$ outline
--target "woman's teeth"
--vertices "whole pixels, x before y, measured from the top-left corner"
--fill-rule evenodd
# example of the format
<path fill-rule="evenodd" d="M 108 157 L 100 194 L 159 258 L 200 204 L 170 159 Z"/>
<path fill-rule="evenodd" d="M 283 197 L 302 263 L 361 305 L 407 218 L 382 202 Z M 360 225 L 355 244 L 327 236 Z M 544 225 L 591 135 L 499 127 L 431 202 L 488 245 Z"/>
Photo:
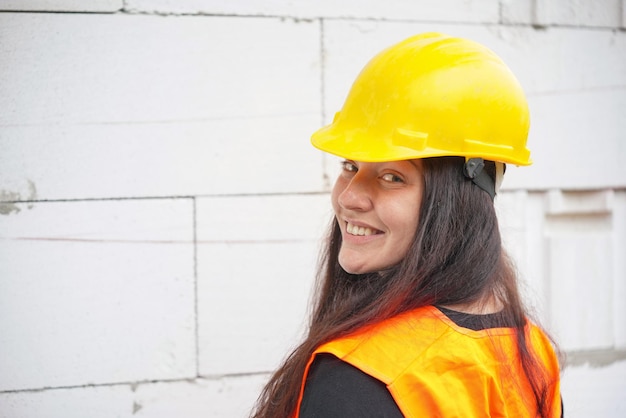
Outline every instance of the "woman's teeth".
<path fill-rule="evenodd" d="M 366 236 L 373 235 L 378 233 L 378 231 L 367 227 L 362 227 L 347 223 L 347 227 L 346 229 L 349 234 L 353 235 L 362 236 Z"/>

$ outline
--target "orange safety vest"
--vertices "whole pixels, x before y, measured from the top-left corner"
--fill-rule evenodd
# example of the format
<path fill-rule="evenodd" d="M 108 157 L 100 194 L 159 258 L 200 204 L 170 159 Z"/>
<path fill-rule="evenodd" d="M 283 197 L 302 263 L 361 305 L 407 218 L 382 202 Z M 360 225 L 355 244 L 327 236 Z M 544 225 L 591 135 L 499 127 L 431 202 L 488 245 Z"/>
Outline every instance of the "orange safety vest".
<path fill-rule="evenodd" d="M 457 325 L 434 306 L 426 306 L 384 321 L 356 334 L 329 342 L 319 347 L 313 354 L 306 368 L 299 400 L 294 416 L 298 417 L 307 375 L 316 353 L 330 353 L 384 383 L 405 417 L 536 417 L 535 399 L 530 385 L 522 369 L 515 340 L 514 328 L 497 328 L 475 331 Z M 561 417 L 559 368 L 558 361 L 549 340 L 537 326 L 529 324 L 526 328 L 528 342 L 552 380 L 548 399 L 552 402 L 553 417 Z"/>

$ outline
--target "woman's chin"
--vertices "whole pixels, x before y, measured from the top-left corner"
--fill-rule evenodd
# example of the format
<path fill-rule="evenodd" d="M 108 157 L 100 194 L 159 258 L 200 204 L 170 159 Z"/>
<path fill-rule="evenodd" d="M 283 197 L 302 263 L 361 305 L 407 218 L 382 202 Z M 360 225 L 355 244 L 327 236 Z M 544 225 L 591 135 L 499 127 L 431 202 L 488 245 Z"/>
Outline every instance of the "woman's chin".
<path fill-rule="evenodd" d="M 354 260 L 352 259 L 348 260 L 344 260 L 340 257 L 338 261 L 340 265 L 347 273 L 356 275 L 370 273 L 375 272 L 381 270 L 367 261 L 369 260 Z"/>

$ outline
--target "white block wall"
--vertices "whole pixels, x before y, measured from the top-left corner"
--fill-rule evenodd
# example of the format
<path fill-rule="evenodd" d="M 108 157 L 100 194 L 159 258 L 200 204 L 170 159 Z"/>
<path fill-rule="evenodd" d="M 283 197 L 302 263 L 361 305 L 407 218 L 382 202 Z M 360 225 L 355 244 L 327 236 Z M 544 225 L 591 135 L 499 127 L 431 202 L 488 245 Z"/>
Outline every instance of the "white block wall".
<path fill-rule="evenodd" d="M 529 144 L 535 164 L 527 168 L 510 167 L 498 205 L 505 242 L 517 262 L 528 299 L 569 357 L 562 378 L 567 417 L 612 417 L 626 414 L 626 104 L 626 0 L 520 0 L 324 1 L 98 0 L 0 0 L 0 417 L 246 417 L 267 376 L 302 336 L 320 239 L 330 218 L 329 189 L 336 171 L 336 161 L 314 150 L 307 141 L 311 132 L 334 116 L 358 71 L 375 52 L 414 33 L 435 30 L 471 38 L 490 46 L 508 62 L 527 91 L 533 117 Z"/>

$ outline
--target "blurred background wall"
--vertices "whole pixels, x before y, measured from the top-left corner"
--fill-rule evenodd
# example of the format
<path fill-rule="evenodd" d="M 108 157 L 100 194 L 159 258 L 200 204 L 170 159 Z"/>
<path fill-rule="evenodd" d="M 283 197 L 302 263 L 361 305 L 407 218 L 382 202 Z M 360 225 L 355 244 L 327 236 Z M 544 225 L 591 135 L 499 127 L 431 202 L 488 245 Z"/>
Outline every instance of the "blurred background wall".
<path fill-rule="evenodd" d="M 301 337 L 320 241 L 330 218 L 329 190 L 338 164 L 309 146 L 309 134 L 333 118 L 359 69 L 378 50 L 420 31 L 440 31 L 477 40 L 498 52 L 516 73 L 528 95 L 533 119 L 529 143 L 535 164 L 527 168 L 510 167 L 498 205 L 506 246 L 516 259 L 528 301 L 569 356 L 562 378 L 567 417 L 613 417 L 626 415 L 626 101 L 626 0 L 355 0 L 345 1 L 93 0 L 0 0 L 0 417 L 246 417 L 267 376 Z"/>

